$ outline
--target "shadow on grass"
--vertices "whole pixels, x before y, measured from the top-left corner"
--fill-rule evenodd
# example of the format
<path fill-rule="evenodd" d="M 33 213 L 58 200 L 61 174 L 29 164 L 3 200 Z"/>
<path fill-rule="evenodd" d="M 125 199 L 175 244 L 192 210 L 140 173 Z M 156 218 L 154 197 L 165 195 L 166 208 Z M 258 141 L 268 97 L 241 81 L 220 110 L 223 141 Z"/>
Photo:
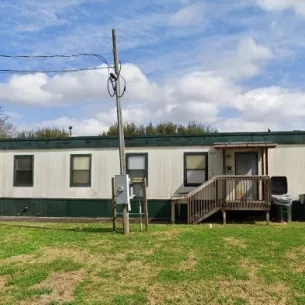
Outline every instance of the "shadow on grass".
<path fill-rule="evenodd" d="M 55 231 L 75 232 L 95 233 L 108 233 L 112 234 L 116 232 L 117 233 L 122 233 L 123 231 L 122 229 L 118 229 L 114 232 L 112 227 L 104 228 L 106 227 L 101 228 L 95 227 L 85 227 L 65 228 L 49 226 L 28 225 L 24 224 L 15 224 L 1 223 L 1 226 L 12 227 L 27 228 L 32 229 L 37 229 Z"/>

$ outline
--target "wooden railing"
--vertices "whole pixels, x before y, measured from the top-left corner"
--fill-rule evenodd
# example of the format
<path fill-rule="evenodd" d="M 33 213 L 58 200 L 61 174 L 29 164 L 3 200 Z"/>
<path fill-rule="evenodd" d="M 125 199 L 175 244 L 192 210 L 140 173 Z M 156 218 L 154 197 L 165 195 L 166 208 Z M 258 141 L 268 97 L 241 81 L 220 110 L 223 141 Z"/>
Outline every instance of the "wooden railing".
<path fill-rule="evenodd" d="M 221 204 L 219 201 L 217 182 L 218 182 L 216 176 L 214 178 L 208 181 L 199 187 L 195 189 L 187 195 L 188 207 L 188 212 L 189 218 L 188 223 L 198 223 L 204 219 L 201 218 L 208 218 L 210 213 L 213 213 L 220 209 Z"/>
<path fill-rule="evenodd" d="M 222 209 L 229 210 L 266 210 L 270 209 L 271 196 L 270 181 L 270 176 L 217 176 L 218 186 L 222 193 Z"/>
<path fill-rule="evenodd" d="M 257 210 L 266 211 L 270 210 L 271 195 L 270 188 L 270 177 L 266 176 L 216 176 L 201 185 L 185 195 L 172 198 L 173 206 L 176 204 L 187 204 L 187 223 L 198 223 L 209 217 L 220 210 Z"/>

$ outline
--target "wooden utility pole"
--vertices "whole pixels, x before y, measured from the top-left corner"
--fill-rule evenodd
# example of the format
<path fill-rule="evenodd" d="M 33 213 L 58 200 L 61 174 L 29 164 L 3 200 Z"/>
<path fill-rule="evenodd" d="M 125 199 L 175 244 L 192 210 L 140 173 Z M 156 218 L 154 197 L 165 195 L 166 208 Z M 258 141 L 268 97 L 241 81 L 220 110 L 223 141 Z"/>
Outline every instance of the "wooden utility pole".
<path fill-rule="evenodd" d="M 120 75 L 119 60 L 117 42 L 116 33 L 115 29 L 112 29 L 113 52 L 114 61 L 114 65 L 116 77 L 116 83 L 115 92 L 116 96 L 117 118 L 119 138 L 119 144 L 120 166 L 120 174 L 122 175 L 126 174 L 125 149 L 124 135 L 122 115 L 121 100 L 120 79 Z M 123 229 L 124 235 L 129 234 L 129 216 L 128 205 L 127 203 L 123 205 Z"/>

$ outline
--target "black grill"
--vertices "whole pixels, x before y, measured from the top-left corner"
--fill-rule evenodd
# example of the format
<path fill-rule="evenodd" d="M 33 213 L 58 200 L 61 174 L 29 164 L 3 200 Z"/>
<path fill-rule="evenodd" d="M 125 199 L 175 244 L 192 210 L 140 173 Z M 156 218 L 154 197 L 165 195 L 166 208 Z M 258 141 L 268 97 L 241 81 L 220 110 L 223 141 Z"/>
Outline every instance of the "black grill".
<path fill-rule="evenodd" d="M 271 177 L 271 194 L 274 195 L 280 195 L 287 194 L 288 192 L 288 188 L 287 177 L 281 176 L 277 176 L 275 177 Z"/>

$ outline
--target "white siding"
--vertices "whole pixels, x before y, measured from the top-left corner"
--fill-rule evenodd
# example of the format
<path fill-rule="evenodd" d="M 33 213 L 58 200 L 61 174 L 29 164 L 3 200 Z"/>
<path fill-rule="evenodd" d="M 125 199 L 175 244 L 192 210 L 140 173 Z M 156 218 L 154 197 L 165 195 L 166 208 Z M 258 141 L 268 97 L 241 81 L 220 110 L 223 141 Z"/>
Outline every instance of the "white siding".
<path fill-rule="evenodd" d="M 29 198 L 109 198 L 111 193 L 111 177 L 119 172 L 118 156 L 118 152 L 114 150 L 50 150 L 46 151 L 42 150 L 26 152 L 17 151 L 15 152 L 0 152 L 0 158 L 2 163 L 3 175 L 0 175 L 2 179 L 0 193 L 2 197 Z M 70 187 L 70 154 L 92 154 L 92 176 L 91 187 Z M 34 154 L 34 187 L 13 187 L 14 163 L 14 155 L 25 155 L 28 154 Z"/>
<path fill-rule="evenodd" d="M 288 180 L 288 193 L 292 195 L 296 199 L 298 199 L 299 194 L 305 194 L 305 145 L 281 145 L 276 148 L 269 150 L 268 161 L 269 159 L 269 176 L 286 176 Z"/>
<path fill-rule="evenodd" d="M 160 199 L 170 198 L 174 194 L 180 192 L 185 192 L 193 188 L 184 188 L 184 152 L 209 152 L 208 159 L 208 174 L 209 178 L 222 173 L 222 153 L 219 151 L 214 151 L 207 147 L 202 148 L 190 147 L 179 147 L 177 148 L 154 148 L 140 150 L 143 152 L 148 152 L 148 175 L 149 173 L 148 182 L 148 194 L 149 198 Z"/>
<path fill-rule="evenodd" d="M 119 154 L 117 149 L 76 149 L 72 150 L 46 150 L 24 151 L 0 151 L 0 167 L 3 171 L 0 175 L 0 196 L 7 198 L 111 198 L 111 177 L 119 173 Z M 139 148 L 127 149 L 126 152 L 133 153 L 148 153 L 148 197 L 151 199 L 167 199 L 177 192 L 184 192 L 190 189 L 183 186 L 184 178 L 184 152 L 209 152 L 208 173 L 210 178 L 215 175 L 222 174 L 222 152 L 212 150 L 208 147 L 178 147 L 176 148 Z M 70 154 L 92 154 L 92 166 L 91 187 L 70 187 Z M 34 187 L 13 187 L 14 171 L 14 155 L 34 155 Z"/>
<path fill-rule="evenodd" d="M 9 151 L 0 151 L 0 197 L 9 198 L 111 198 L 111 177 L 119 173 L 119 155 L 117 149 L 83 149 L 61 150 Z M 134 153 L 148 153 L 148 199 L 168 199 L 175 193 L 188 191 L 192 188 L 184 188 L 184 152 L 208 152 L 208 174 L 209 178 L 223 173 L 223 159 L 221 150 L 215 150 L 210 147 L 158 147 L 154 148 L 128 148 L 125 152 Z M 276 148 L 269 150 L 269 176 L 287 176 L 289 193 L 297 198 L 299 194 L 305 193 L 305 145 L 281 145 Z M 70 187 L 70 154 L 92 154 L 92 187 Z M 14 155 L 34 155 L 34 187 L 13 187 L 14 169 Z M 228 161 L 234 169 L 234 151 L 231 151 L 232 156 Z"/>

